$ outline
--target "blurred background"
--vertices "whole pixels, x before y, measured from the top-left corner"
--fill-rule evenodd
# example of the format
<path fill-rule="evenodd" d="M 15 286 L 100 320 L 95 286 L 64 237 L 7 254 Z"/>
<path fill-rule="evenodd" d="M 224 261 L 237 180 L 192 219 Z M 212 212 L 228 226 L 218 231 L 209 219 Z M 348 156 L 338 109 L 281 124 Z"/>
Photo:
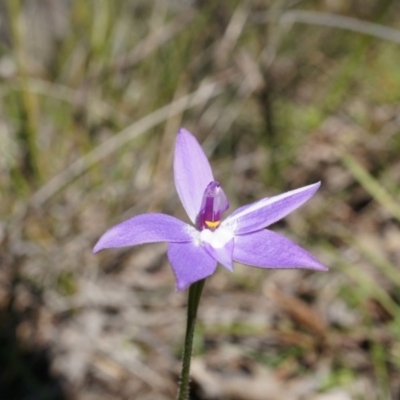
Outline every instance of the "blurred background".
<path fill-rule="evenodd" d="M 173 148 L 177 130 L 182 125 L 194 133 L 210 158 L 215 174 L 231 201 L 231 210 L 246 203 L 321 180 L 322 187 L 306 205 L 272 227 L 310 250 L 331 270 L 327 273 L 293 270 L 268 271 L 237 265 L 233 274 L 221 268 L 207 282 L 201 303 L 193 364 L 193 400 L 346 400 L 353 399 L 392 400 L 400 398 L 400 188 L 400 2 L 395 0 L 263 0 L 218 2 L 206 0 L 97 0 L 7 0 L 0 3 L 0 399 L 10 400 L 175 399 L 185 321 L 186 292 L 177 292 L 163 244 L 90 253 L 95 242 L 108 227 L 136 214 L 157 210 L 187 220 L 174 188 L 172 169 Z"/>

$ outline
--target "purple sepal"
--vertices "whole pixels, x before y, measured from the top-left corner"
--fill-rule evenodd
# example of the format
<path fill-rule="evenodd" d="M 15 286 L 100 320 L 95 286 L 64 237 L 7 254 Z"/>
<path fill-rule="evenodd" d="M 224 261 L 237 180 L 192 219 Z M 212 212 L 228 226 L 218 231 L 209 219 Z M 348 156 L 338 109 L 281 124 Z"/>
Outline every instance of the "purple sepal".
<path fill-rule="evenodd" d="M 168 246 L 168 258 L 171 264 L 176 280 L 176 290 L 183 290 L 193 283 L 209 276 L 213 274 L 217 265 L 217 261 L 208 254 L 202 246 L 196 246 L 192 243 L 170 243 Z"/>
<path fill-rule="evenodd" d="M 195 224 L 201 205 L 204 192 L 210 182 L 214 181 L 212 170 L 205 154 L 197 141 L 190 132 L 182 128 L 178 132 L 175 149 L 174 160 L 174 170 L 175 184 L 178 194 L 185 209 L 191 221 Z"/>
<path fill-rule="evenodd" d="M 130 246 L 147 243 L 158 242 L 189 242 L 193 240 L 193 236 L 189 233 L 194 230 L 194 228 L 178 219 L 168 215 L 159 213 L 149 213 L 136 216 L 121 223 L 111 228 L 102 235 L 96 244 L 93 250 L 94 253 L 106 248 L 112 248 Z"/>
<path fill-rule="evenodd" d="M 284 193 L 280 195 L 269 198 L 265 198 L 261 200 L 246 206 L 240 208 L 230 215 L 222 224 L 222 226 L 232 229 L 236 235 L 242 235 L 258 231 L 278 221 L 299 207 L 309 199 L 316 192 L 320 185 L 320 182 Z"/>
<path fill-rule="evenodd" d="M 282 268 L 302 268 L 326 271 L 328 269 L 314 257 L 304 249 L 290 240 L 276 233 L 269 230 L 263 230 L 249 234 L 235 237 L 235 242 L 233 254 L 233 260 L 250 266 L 265 268 L 271 268 L 275 269 Z"/>

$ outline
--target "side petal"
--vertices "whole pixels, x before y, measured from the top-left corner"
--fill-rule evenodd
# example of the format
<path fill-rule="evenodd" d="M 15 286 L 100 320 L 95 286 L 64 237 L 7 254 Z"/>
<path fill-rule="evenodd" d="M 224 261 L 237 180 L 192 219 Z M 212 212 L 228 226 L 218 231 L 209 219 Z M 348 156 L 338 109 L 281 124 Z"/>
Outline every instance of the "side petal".
<path fill-rule="evenodd" d="M 262 230 L 257 232 L 245 235 L 235 237 L 235 242 L 233 254 L 233 260 L 250 266 L 265 268 L 301 268 L 319 270 L 324 271 L 328 269 L 313 256 L 304 249 L 290 240 L 274 232 L 267 230 Z"/>
<path fill-rule="evenodd" d="M 178 133 L 175 147 L 174 162 L 174 172 L 175 184 L 178 194 L 185 209 L 189 217 L 194 224 L 200 211 L 203 195 L 205 190 L 210 182 L 214 180 L 210 165 L 204 152 L 199 144 L 192 134 L 185 129 L 181 128 Z"/>
<path fill-rule="evenodd" d="M 102 235 L 96 244 L 93 250 L 94 253 L 106 248 L 112 248 L 130 246 L 147 243 L 158 242 L 189 242 L 193 240 L 193 236 L 196 231 L 193 227 L 169 215 L 158 213 L 149 213 L 136 216 L 121 223 L 111 228 Z"/>
<path fill-rule="evenodd" d="M 205 250 L 203 247 L 194 245 L 193 243 L 170 243 L 168 246 L 168 258 L 171 264 L 176 280 L 176 286 L 177 290 L 183 290 L 193 283 L 209 276 L 213 274 L 217 265 L 217 261 L 212 258 Z"/>
<path fill-rule="evenodd" d="M 283 194 L 260 200 L 247 206 L 242 207 L 227 218 L 220 226 L 233 230 L 236 235 L 246 234 L 260 230 L 268 226 L 281 219 L 299 207 L 308 200 L 310 199 L 320 186 L 320 182 L 284 193 Z"/>

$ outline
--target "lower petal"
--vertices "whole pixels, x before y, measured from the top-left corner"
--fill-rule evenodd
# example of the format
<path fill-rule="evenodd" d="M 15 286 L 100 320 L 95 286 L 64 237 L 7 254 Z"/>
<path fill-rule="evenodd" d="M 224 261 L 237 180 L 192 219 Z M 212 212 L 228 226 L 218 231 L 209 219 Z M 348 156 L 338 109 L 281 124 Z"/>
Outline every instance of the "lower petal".
<path fill-rule="evenodd" d="M 328 269 L 313 256 L 304 249 L 290 240 L 274 232 L 267 230 L 260 231 L 245 235 L 236 236 L 233 254 L 233 260 L 251 266 L 266 268 L 300 268 L 320 270 L 326 270 Z"/>
<path fill-rule="evenodd" d="M 232 232 L 223 228 L 219 228 L 214 231 L 207 229 L 202 230 L 200 234 L 200 239 L 205 248 L 212 257 L 229 270 L 233 272 L 233 262 L 232 258 L 234 245 L 234 237 Z"/>
<path fill-rule="evenodd" d="M 210 255 L 222 265 L 226 268 L 231 271 L 233 271 L 233 261 L 232 257 L 233 253 L 234 243 L 233 238 L 232 240 L 224 245 L 224 247 L 219 248 L 215 248 L 213 247 L 209 244 L 205 242 L 204 245 L 205 248 Z"/>
<path fill-rule="evenodd" d="M 168 246 L 168 258 L 171 264 L 176 280 L 176 286 L 177 290 L 183 290 L 193 283 L 209 276 L 213 274 L 216 268 L 217 264 L 216 260 L 208 254 L 206 250 L 201 246 L 196 246 L 191 242 L 189 243 L 170 243 Z"/>

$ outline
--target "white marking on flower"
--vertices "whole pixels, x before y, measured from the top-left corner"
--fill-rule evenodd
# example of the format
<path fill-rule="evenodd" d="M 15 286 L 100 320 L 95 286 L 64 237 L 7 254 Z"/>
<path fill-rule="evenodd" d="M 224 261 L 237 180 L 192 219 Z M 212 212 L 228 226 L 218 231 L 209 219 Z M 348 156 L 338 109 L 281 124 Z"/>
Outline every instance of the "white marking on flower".
<path fill-rule="evenodd" d="M 200 232 L 192 226 L 188 225 L 186 225 L 185 228 L 186 233 L 187 233 L 191 236 L 192 240 L 192 243 L 197 247 L 199 247 L 201 244 Z"/>
<path fill-rule="evenodd" d="M 226 229 L 232 232 L 235 232 L 237 228 L 238 224 L 238 222 L 237 220 L 229 219 L 229 218 L 225 220 L 220 224 L 220 230 L 221 228 Z"/>
<path fill-rule="evenodd" d="M 231 230 L 220 227 L 214 231 L 208 230 L 210 229 L 205 229 L 200 232 L 200 240 L 207 243 L 215 249 L 223 248 L 226 244 L 232 240 L 234 236 Z"/>

